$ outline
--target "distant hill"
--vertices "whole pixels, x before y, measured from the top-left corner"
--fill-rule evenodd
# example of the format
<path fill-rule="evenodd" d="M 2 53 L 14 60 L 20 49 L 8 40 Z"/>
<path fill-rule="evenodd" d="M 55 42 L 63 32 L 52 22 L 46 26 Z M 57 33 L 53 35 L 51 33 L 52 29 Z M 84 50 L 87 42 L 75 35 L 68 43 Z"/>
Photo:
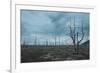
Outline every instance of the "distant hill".
<path fill-rule="evenodd" d="M 90 41 L 88 40 L 83 43 L 80 45 L 89 46 Z"/>

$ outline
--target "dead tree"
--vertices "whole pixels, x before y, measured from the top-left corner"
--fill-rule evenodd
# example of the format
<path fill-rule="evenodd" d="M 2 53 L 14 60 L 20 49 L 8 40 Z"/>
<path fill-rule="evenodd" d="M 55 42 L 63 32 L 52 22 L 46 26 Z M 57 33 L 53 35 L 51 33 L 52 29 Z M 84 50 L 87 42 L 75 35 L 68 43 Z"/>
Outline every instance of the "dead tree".
<path fill-rule="evenodd" d="M 45 41 L 47 47 L 49 45 L 48 42 L 48 40 Z"/>
<path fill-rule="evenodd" d="M 26 41 L 24 40 L 22 44 L 23 45 L 27 45 Z"/>
<path fill-rule="evenodd" d="M 59 47 L 60 45 L 60 35 L 58 38 L 59 42 Z"/>
<path fill-rule="evenodd" d="M 55 43 L 55 47 L 57 45 L 56 41 L 57 43 L 57 37 L 56 36 L 54 37 Z"/>
<path fill-rule="evenodd" d="M 34 39 L 34 45 L 37 45 L 37 36 L 35 34 Z"/>
<path fill-rule="evenodd" d="M 73 18 L 73 22 L 71 17 L 70 16 L 70 27 L 69 25 L 70 31 L 70 36 L 72 40 L 74 49 L 75 49 L 75 53 L 78 54 L 79 52 L 79 48 L 80 44 L 82 41 L 84 37 L 83 26 L 82 20 L 80 21 L 81 23 L 80 22 L 81 27 L 80 28 L 81 30 L 80 31 L 76 31 L 75 18 L 74 16 Z M 72 28 L 72 26 L 73 26 L 73 27 Z"/>

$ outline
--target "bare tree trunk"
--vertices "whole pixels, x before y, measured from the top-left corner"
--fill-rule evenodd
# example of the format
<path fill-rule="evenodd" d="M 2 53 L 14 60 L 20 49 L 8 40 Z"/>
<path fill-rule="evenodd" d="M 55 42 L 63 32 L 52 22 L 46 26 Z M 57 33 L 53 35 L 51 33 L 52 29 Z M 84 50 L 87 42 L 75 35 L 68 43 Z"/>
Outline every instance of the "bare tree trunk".
<path fill-rule="evenodd" d="M 35 35 L 34 44 L 37 45 L 37 37 Z"/>
<path fill-rule="evenodd" d="M 55 47 L 56 45 L 56 35 L 55 37 Z"/>
<path fill-rule="evenodd" d="M 78 35 L 79 33 L 77 31 L 77 34 L 76 39 L 77 37 L 76 46 L 77 44 L 76 49 L 77 47 L 76 53 L 78 54 L 79 53 L 78 49 L 79 51 L 79 46 L 78 37 L 79 39 Z"/>
<path fill-rule="evenodd" d="M 76 32 L 75 17 L 74 16 L 73 23 L 72 23 L 72 20 L 70 16 L 70 28 L 69 26 L 70 30 L 70 36 L 73 42 L 73 45 L 75 53 L 78 54 L 79 52 L 79 48 L 80 44 L 82 41 L 84 37 L 83 26 L 82 20 L 81 23 L 82 27 L 81 25 L 81 31 L 80 32 Z M 81 34 L 80 41 L 79 38 L 79 34 Z M 72 25 L 73 24 L 73 28 L 72 30 Z"/>

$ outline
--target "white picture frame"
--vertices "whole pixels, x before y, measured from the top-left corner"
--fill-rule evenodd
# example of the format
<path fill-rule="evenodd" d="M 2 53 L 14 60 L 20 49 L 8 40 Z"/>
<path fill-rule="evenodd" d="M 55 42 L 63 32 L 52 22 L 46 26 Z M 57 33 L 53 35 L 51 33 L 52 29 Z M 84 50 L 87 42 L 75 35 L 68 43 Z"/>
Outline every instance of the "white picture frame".
<path fill-rule="evenodd" d="M 24 72 L 28 71 L 27 72 L 31 71 L 35 72 L 36 71 L 51 70 L 64 69 L 71 68 L 75 67 L 73 68 L 84 67 L 95 66 L 96 63 L 95 58 L 95 46 L 94 41 L 95 39 L 94 34 L 95 36 L 94 32 L 95 34 L 94 28 L 95 30 L 94 26 L 95 28 L 95 21 L 94 23 L 95 18 L 94 13 L 95 15 L 94 11 L 94 7 L 90 6 L 81 5 L 83 6 L 77 5 L 58 5 L 60 4 L 56 5 L 54 5 L 44 4 L 46 3 L 42 4 L 34 3 L 32 4 L 31 2 L 27 3 L 24 3 L 24 4 L 21 2 L 22 3 L 18 2 L 12 2 L 11 15 L 11 72 L 14 73 Z M 90 46 L 90 60 L 73 61 L 66 61 L 54 62 L 50 62 L 34 63 L 27 63 L 21 64 L 20 61 L 20 39 L 19 41 L 20 37 L 20 9 L 26 9 L 37 10 L 58 11 L 58 12 L 60 11 L 71 12 L 69 11 L 74 12 L 86 12 L 90 13 L 90 41 L 91 39 Z"/>

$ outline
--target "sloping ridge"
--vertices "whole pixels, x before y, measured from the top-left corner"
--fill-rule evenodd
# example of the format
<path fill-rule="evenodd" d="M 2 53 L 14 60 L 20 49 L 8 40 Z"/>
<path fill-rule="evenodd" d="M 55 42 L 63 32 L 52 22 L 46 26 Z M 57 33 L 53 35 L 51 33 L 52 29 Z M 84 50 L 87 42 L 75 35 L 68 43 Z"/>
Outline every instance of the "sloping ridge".
<path fill-rule="evenodd" d="M 83 43 L 80 45 L 89 45 L 90 41 L 88 40 Z"/>

